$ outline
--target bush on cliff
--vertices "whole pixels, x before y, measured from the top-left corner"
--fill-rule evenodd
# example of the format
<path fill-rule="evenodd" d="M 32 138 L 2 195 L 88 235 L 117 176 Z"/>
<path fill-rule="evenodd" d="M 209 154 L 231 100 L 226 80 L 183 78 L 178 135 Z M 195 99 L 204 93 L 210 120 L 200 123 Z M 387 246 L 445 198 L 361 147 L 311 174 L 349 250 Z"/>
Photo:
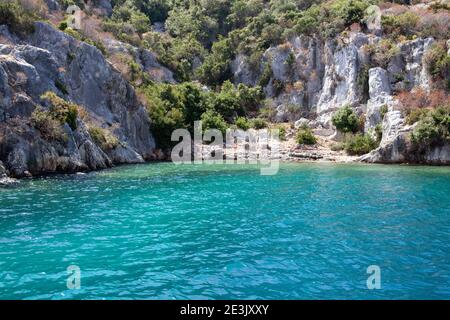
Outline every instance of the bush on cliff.
<path fill-rule="evenodd" d="M 312 131 L 308 126 L 304 126 L 300 128 L 299 129 L 296 136 L 296 141 L 298 144 L 313 145 L 317 143 L 317 140 Z"/>
<path fill-rule="evenodd" d="M 236 124 L 237 128 L 245 131 L 251 128 L 251 124 L 247 118 L 243 117 L 237 117 L 235 121 L 235 126 Z"/>
<path fill-rule="evenodd" d="M 340 109 L 334 114 L 332 118 L 332 122 L 336 129 L 344 133 L 352 132 L 353 133 L 357 131 L 359 127 L 359 120 L 356 114 L 350 106 L 346 105 Z"/>
<path fill-rule="evenodd" d="M 264 119 L 260 118 L 254 118 L 256 119 L 252 119 L 250 123 L 251 123 L 251 127 L 257 130 L 267 128 L 268 126 L 267 122 Z"/>
<path fill-rule="evenodd" d="M 93 140 L 101 149 L 105 151 L 115 149 L 118 145 L 119 147 L 119 141 L 117 137 L 113 135 L 110 131 L 99 127 L 97 126 L 91 125 L 88 127 L 88 131 L 90 135 Z"/>
<path fill-rule="evenodd" d="M 450 90 L 450 79 L 449 81 L 450 73 L 450 55 L 447 54 L 447 48 L 444 42 L 440 42 L 433 44 L 431 48 L 425 53 L 424 58 L 424 62 L 426 66 L 428 71 L 433 77 L 438 78 L 443 80 L 446 79 L 448 83 L 447 84 L 448 88 L 446 89 Z"/>
<path fill-rule="evenodd" d="M 365 11 L 372 1 L 362 0 L 336 0 L 329 2 L 324 2 L 320 4 L 315 4 L 306 10 L 302 11 L 297 14 L 298 18 L 296 22 L 295 29 L 297 32 L 307 34 L 319 34 L 326 38 L 334 36 L 352 24 L 362 22 L 364 18 Z"/>
<path fill-rule="evenodd" d="M 140 11 L 132 1 L 125 1 L 124 3 L 115 5 L 113 11 L 111 18 L 105 20 L 103 25 L 105 30 L 111 32 L 119 38 L 126 38 L 126 34 L 135 32 L 139 34 L 142 34 L 149 31 L 151 26 L 150 19 L 144 13 Z"/>
<path fill-rule="evenodd" d="M 62 128 L 60 122 L 53 117 L 51 113 L 45 110 L 41 106 L 35 109 L 30 118 L 31 125 L 38 130 L 43 138 L 50 141 L 56 141 L 63 142 L 67 141 L 67 137 Z"/>
<path fill-rule="evenodd" d="M 207 110 L 201 117 L 203 129 L 203 130 L 212 129 L 216 129 L 220 131 L 224 136 L 229 125 L 227 123 L 222 116 L 218 113 L 212 110 Z"/>
<path fill-rule="evenodd" d="M 412 36 L 415 32 L 421 18 L 417 14 L 408 11 L 402 14 L 396 15 L 383 15 L 381 20 L 384 33 L 389 36 L 394 37 L 401 35 Z"/>
<path fill-rule="evenodd" d="M 50 113 L 54 119 L 59 121 L 62 124 L 67 123 L 72 130 L 76 130 L 77 126 L 78 111 L 81 107 L 73 103 L 67 101 L 59 97 L 53 92 L 48 91 L 43 96 L 42 94 L 41 99 L 47 101 L 50 105 Z"/>
<path fill-rule="evenodd" d="M 446 105 L 448 106 L 439 107 L 436 109 L 431 111 L 420 120 L 416 126 L 411 134 L 411 140 L 416 146 L 425 147 L 432 145 L 447 143 L 450 143 L 450 105 Z"/>
<path fill-rule="evenodd" d="M 197 77 L 201 82 L 211 86 L 216 86 L 231 78 L 231 60 L 233 59 L 234 55 L 231 44 L 229 39 L 224 38 L 214 43 L 212 47 L 211 52 L 205 59 L 205 60 L 201 66 L 197 71 Z"/>

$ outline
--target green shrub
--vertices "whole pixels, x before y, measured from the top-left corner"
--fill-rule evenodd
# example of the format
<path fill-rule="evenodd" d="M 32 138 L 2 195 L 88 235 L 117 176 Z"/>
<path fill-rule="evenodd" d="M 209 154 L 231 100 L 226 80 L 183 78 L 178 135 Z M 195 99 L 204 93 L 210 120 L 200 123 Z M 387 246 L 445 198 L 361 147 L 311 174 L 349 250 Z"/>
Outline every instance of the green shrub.
<path fill-rule="evenodd" d="M 264 107 L 259 110 L 259 115 L 260 117 L 268 120 L 268 121 L 272 121 L 274 120 L 277 113 L 276 109 L 272 107 L 268 106 Z"/>
<path fill-rule="evenodd" d="M 406 123 L 410 125 L 411 125 L 417 122 L 426 117 L 429 113 L 429 109 L 421 108 L 417 108 L 409 111 L 406 117 Z"/>
<path fill-rule="evenodd" d="M 267 121 L 261 118 L 256 118 L 251 120 L 251 127 L 257 130 L 267 128 L 268 126 Z"/>
<path fill-rule="evenodd" d="M 363 22 L 366 8 L 371 4 L 370 1 L 360 0 L 336 0 L 330 2 L 326 1 L 319 3 L 321 4 L 311 6 L 306 10 L 297 13 L 297 17 L 295 29 L 297 33 L 308 34 L 320 34 L 321 36 L 326 38 L 333 37 L 347 27 L 354 23 L 359 23 Z"/>
<path fill-rule="evenodd" d="M 34 111 L 30 117 L 31 125 L 39 131 L 44 139 L 56 141 L 63 142 L 67 141 L 67 137 L 63 130 L 59 121 L 55 119 L 50 112 L 44 110 L 42 107 L 37 107 Z"/>
<path fill-rule="evenodd" d="M 383 129 L 381 124 L 380 123 L 375 126 L 375 132 L 377 139 L 376 141 L 379 143 L 381 142 L 383 134 Z"/>
<path fill-rule="evenodd" d="M 389 36 L 394 37 L 401 35 L 410 36 L 416 33 L 418 24 L 419 24 L 420 18 L 417 14 L 409 11 L 398 15 L 383 15 L 381 20 L 384 33 Z"/>
<path fill-rule="evenodd" d="M 281 94 L 285 87 L 285 83 L 283 81 L 276 79 L 274 79 L 272 83 L 272 84 L 274 91 L 275 96 L 279 96 L 277 95 Z"/>
<path fill-rule="evenodd" d="M 269 63 L 265 63 L 264 66 L 263 71 L 260 77 L 259 82 L 258 84 L 262 87 L 264 87 L 268 85 L 273 75 L 273 72 L 270 64 Z"/>
<path fill-rule="evenodd" d="M 347 136 L 345 142 L 344 147 L 346 151 L 349 155 L 362 155 L 368 153 L 379 145 L 377 143 L 370 135 L 355 134 L 357 135 L 351 135 Z"/>
<path fill-rule="evenodd" d="M 61 91 L 64 95 L 67 95 L 68 93 L 68 91 L 65 85 L 58 79 L 55 81 L 55 85 L 57 89 Z"/>
<path fill-rule="evenodd" d="M 450 142 L 450 106 L 446 106 L 444 107 L 440 107 L 432 111 L 426 116 L 420 120 L 416 126 L 411 134 L 411 141 L 416 145 L 422 147 L 426 147 L 430 145 L 437 144 L 441 144 L 445 142 Z"/>
<path fill-rule="evenodd" d="M 308 126 L 304 126 L 300 128 L 299 129 L 296 136 L 296 141 L 298 144 L 313 145 L 317 143 L 317 140 L 312 131 Z"/>
<path fill-rule="evenodd" d="M 206 57 L 204 62 L 201 66 L 197 71 L 197 77 L 201 82 L 211 86 L 216 86 L 227 80 L 231 78 L 231 62 L 234 57 L 234 53 L 229 39 L 223 38 L 214 43 L 211 50 L 211 53 Z"/>
<path fill-rule="evenodd" d="M 431 117 L 426 117 L 417 124 L 413 131 L 411 135 L 412 142 L 416 144 L 425 145 L 430 145 L 438 141 L 441 135 L 440 128 L 435 123 Z"/>
<path fill-rule="evenodd" d="M 78 111 L 80 108 L 80 106 L 67 101 L 59 97 L 53 92 L 49 91 L 42 95 L 40 99 L 47 101 L 50 105 L 50 113 L 54 119 L 59 121 L 62 124 L 67 123 L 72 130 L 76 130 L 77 126 Z"/>
<path fill-rule="evenodd" d="M 171 134 L 176 129 L 187 128 L 184 112 L 184 106 L 180 98 L 178 87 L 167 84 L 153 84 L 141 89 L 146 101 L 146 105 L 149 116 L 151 120 L 151 128 L 156 140 L 157 145 L 162 148 L 168 148 L 174 144 L 171 141 Z"/>
<path fill-rule="evenodd" d="M 113 135 L 110 131 L 96 126 L 91 125 L 88 127 L 88 131 L 90 135 L 93 140 L 102 150 L 106 151 L 115 149 L 120 143 L 117 137 Z"/>
<path fill-rule="evenodd" d="M 236 127 L 245 131 L 251 128 L 251 124 L 247 118 L 243 117 L 237 117 L 235 121 L 235 125 L 238 126 Z"/>
<path fill-rule="evenodd" d="M 107 56 L 107 50 L 106 48 L 101 41 L 97 41 L 87 37 L 83 34 L 80 32 L 69 27 L 63 30 L 65 33 L 80 41 L 82 41 L 90 45 L 94 46 L 101 51 L 103 55 Z"/>
<path fill-rule="evenodd" d="M 287 140 L 286 135 L 286 127 L 282 125 L 280 125 L 273 128 L 279 130 L 279 137 L 280 141 L 285 141 Z"/>
<path fill-rule="evenodd" d="M 151 22 L 149 18 L 142 12 L 136 7 L 132 1 L 126 1 L 119 5 L 115 5 L 110 19 L 105 20 L 103 26 L 106 31 L 113 32 L 116 36 L 120 36 L 123 33 L 133 33 L 135 32 L 141 34 L 150 31 Z"/>
<path fill-rule="evenodd" d="M 10 2 L 4 2 L 0 3 L 0 25 L 7 25 L 13 33 L 14 32 L 23 35 L 29 34 L 34 32 L 34 22 L 37 18 L 34 14 L 26 10 L 16 1 L 12 1 Z"/>
<path fill-rule="evenodd" d="M 350 106 L 347 105 L 340 109 L 333 115 L 332 120 L 333 125 L 340 131 L 344 133 L 353 132 L 353 133 L 357 131 L 359 126 L 359 120 L 356 114 Z"/>
<path fill-rule="evenodd" d="M 216 129 L 222 132 L 222 134 L 225 134 L 228 127 L 228 125 L 221 115 L 218 113 L 212 110 L 207 110 L 201 117 L 203 129 L 203 130 L 212 129 Z"/>
<path fill-rule="evenodd" d="M 387 39 L 383 39 L 373 46 L 368 46 L 372 54 L 371 57 L 372 60 L 375 65 L 385 68 L 387 67 L 392 58 L 399 54 L 400 50 L 394 41 Z"/>
<path fill-rule="evenodd" d="M 68 28 L 68 24 L 67 21 L 63 21 L 58 24 L 58 29 L 62 31 L 64 31 Z"/>
<path fill-rule="evenodd" d="M 424 56 L 424 62 L 426 66 L 428 71 L 432 76 L 436 77 L 440 77 L 444 79 L 450 76 L 450 55 L 447 54 L 447 49 L 444 42 L 439 42 L 434 44 L 433 44 L 431 48 L 427 50 Z"/>
<path fill-rule="evenodd" d="M 383 105 L 380 109 L 380 113 L 381 119 L 384 119 L 384 117 L 388 111 L 388 107 L 387 105 Z"/>

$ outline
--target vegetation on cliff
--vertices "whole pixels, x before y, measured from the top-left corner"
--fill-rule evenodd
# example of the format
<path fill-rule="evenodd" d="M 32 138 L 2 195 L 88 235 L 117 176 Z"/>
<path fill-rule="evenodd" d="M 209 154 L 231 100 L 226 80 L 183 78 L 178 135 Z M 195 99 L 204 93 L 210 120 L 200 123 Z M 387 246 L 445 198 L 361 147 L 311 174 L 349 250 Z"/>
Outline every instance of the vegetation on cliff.
<path fill-rule="evenodd" d="M 166 149 L 171 147 L 170 136 L 175 128 L 185 128 L 192 131 L 194 121 L 201 119 L 206 127 L 216 126 L 222 131 L 231 126 L 243 129 L 268 127 L 267 121 L 288 121 L 280 115 L 278 96 L 292 91 L 303 92 L 309 89 L 304 79 L 282 80 L 277 76 L 266 53 L 274 48 L 288 52 L 282 64 L 293 75 L 296 71 L 297 57 L 291 52 L 293 37 L 306 35 L 322 43 L 335 38 L 333 45 L 340 45 L 351 31 L 368 32 L 370 15 L 366 9 L 375 3 L 382 9 L 380 32 L 373 31 L 383 39 L 363 45 L 367 59 L 358 75 L 358 84 L 368 100 L 369 69 L 376 67 L 388 69 L 393 60 L 401 54 L 399 43 L 432 36 L 436 40 L 423 59 L 428 73 L 434 81 L 432 90 L 425 94 L 431 101 L 435 91 L 445 92 L 443 101 L 448 101 L 450 66 L 447 40 L 450 36 L 448 6 L 434 4 L 428 8 L 411 10 L 409 1 L 345 0 L 285 0 L 281 1 L 245 0 L 203 0 L 199 1 L 179 0 L 112 0 L 109 14 L 99 14 L 91 9 L 98 4 L 79 0 L 58 0 L 60 12 L 56 14 L 32 9 L 27 0 L 11 0 L 0 5 L 0 24 L 7 24 L 14 33 L 23 34 L 32 32 L 34 19 L 47 19 L 61 30 L 79 40 L 95 46 L 106 56 L 110 55 L 110 39 L 120 40 L 120 50 L 131 46 L 135 52 L 130 55 L 120 53 L 126 66 L 125 77 L 137 89 L 152 121 L 151 129 L 160 148 Z M 342 104 L 331 120 L 332 124 L 346 136 L 344 147 L 350 154 L 360 154 L 376 147 L 381 138 L 382 130 L 381 123 L 377 123 L 370 135 L 363 135 L 365 118 L 355 113 L 355 105 Z M 151 79 L 141 60 L 143 49 L 154 53 L 157 60 L 174 72 L 176 83 L 160 83 Z M 53 128 L 52 119 L 76 129 L 76 108 L 58 108 L 62 110 L 57 116 L 54 111 L 36 110 L 35 125 L 47 121 Z M 410 102 L 403 110 L 409 124 L 420 121 L 418 128 L 432 125 L 441 133 L 436 122 L 425 120 L 429 115 L 428 109 L 435 109 L 443 104 L 429 104 L 424 108 L 417 108 Z M 256 86 L 233 83 L 232 64 L 240 55 L 256 77 Z M 67 17 L 60 14 L 72 3 L 83 9 L 88 23 L 79 30 L 70 29 Z M 298 102 L 289 102 L 284 106 L 287 112 L 299 120 L 305 98 Z M 298 141 L 314 143 L 313 129 L 301 127 L 297 135 Z M 92 129 L 92 135 L 99 144 L 111 146 L 111 140 L 100 130 Z M 393 86 L 400 83 L 408 87 L 404 74 L 392 72 L 390 81 Z M 60 97 L 46 96 L 43 102 L 61 106 Z M 417 129 L 414 140 L 423 143 L 426 135 Z M 65 96 L 67 91 L 63 83 L 54 83 Z M 401 98 L 403 87 L 398 85 L 393 92 Z"/>

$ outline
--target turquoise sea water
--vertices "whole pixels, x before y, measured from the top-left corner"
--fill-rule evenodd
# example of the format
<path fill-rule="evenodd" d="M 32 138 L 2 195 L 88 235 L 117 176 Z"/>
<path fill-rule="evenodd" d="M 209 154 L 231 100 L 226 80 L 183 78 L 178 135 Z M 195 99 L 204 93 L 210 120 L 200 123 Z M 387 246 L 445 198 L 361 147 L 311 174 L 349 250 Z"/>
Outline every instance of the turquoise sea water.
<path fill-rule="evenodd" d="M 19 186 L 0 190 L 0 299 L 7 299 L 263 299 L 334 299 L 351 298 L 450 299 L 450 168 L 314 164 L 284 164 L 276 176 L 261 176 L 256 167 L 229 165 L 222 166 L 176 165 L 165 163 L 121 167 L 101 172 L 84 175 L 60 176 L 22 181 Z M 381 269 L 381 290 L 368 290 L 366 268 L 375 264 Z M 70 264 L 81 268 L 81 288 L 73 291 L 67 288 L 67 268 Z"/>

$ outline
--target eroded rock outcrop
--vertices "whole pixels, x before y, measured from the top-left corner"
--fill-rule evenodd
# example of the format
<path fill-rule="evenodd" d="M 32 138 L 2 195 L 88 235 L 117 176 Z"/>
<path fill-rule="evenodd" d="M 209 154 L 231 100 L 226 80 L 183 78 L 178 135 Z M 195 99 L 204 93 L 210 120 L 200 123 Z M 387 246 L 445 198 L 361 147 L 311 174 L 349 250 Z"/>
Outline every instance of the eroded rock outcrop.
<path fill-rule="evenodd" d="M 150 120 L 144 107 L 140 104 L 132 87 L 112 66 L 103 56 L 98 49 L 75 39 L 47 24 L 38 22 L 34 33 L 26 38 L 19 40 L 13 36 L 3 27 L 3 38 L 10 38 L 0 45 L 0 157 L 11 176 L 19 177 L 52 172 L 73 172 L 106 168 L 118 163 L 137 163 L 152 158 L 155 144 L 150 128 Z M 54 92 L 62 98 L 81 106 L 86 113 L 83 120 L 79 114 L 76 129 L 72 129 L 66 124 L 62 127 L 65 139 L 52 139 L 44 136 L 31 124 L 30 115 L 39 107 L 48 108 L 41 97 L 47 91 Z M 94 126 L 109 132 L 117 143 L 106 148 L 91 136 L 89 128 Z"/>
<path fill-rule="evenodd" d="M 385 59 L 381 64 L 374 59 L 374 49 L 385 41 L 381 36 L 380 23 L 376 21 L 371 30 L 371 35 L 356 31 L 330 40 L 320 40 L 307 36 L 296 37 L 284 44 L 270 48 L 265 52 L 260 66 L 256 68 L 250 66 L 245 56 L 238 55 L 232 65 L 235 83 L 242 82 L 249 85 L 261 84 L 261 80 L 265 80 L 264 92 L 275 101 L 275 120 L 281 122 L 314 123 L 315 133 L 332 139 L 337 135 L 330 119 L 335 111 L 346 105 L 352 106 L 357 114 L 365 117 L 364 131 L 376 138 L 376 130 L 382 129 L 383 140 L 376 156 L 374 152 L 370 158 L 372 162 L 422 162 L 439 163 L 438 156 L 442 157 L 441 162 L 445 163 L 447 146 L 431 149 L 414 158 L 407 142 L 410 130 L 406 125 L 395 98 L 395 93 L 420 88 L 426 91 L 431 90 L 433 82 L 423 60 L 425 54 L 432 46 L 434 42 L 433 38 L 419 38 L 396 44 L 389 53 L 383 51 L 375 53 Z M 296 114 L 290 114 L 290 110 L 296 110 Z"/>
<path fill-rule="evenodd" d="M 116 58 L 115 60 L 120 60 L 117 62 L 126 63 L 128 58 L 130 59 L 138 64 L 142 70 L 144 72 L 148 75 L 150 79 L 156 82 L 160 82 L 175 83 L 173 72 L 158 62 L 157 57 L 154 53 L 148 50 L 135 47 L 129 44 L 126 44 L 117 40 L 111 39 L 106 39 L 104 42 L 107 50 L 110 55 Z"/>

